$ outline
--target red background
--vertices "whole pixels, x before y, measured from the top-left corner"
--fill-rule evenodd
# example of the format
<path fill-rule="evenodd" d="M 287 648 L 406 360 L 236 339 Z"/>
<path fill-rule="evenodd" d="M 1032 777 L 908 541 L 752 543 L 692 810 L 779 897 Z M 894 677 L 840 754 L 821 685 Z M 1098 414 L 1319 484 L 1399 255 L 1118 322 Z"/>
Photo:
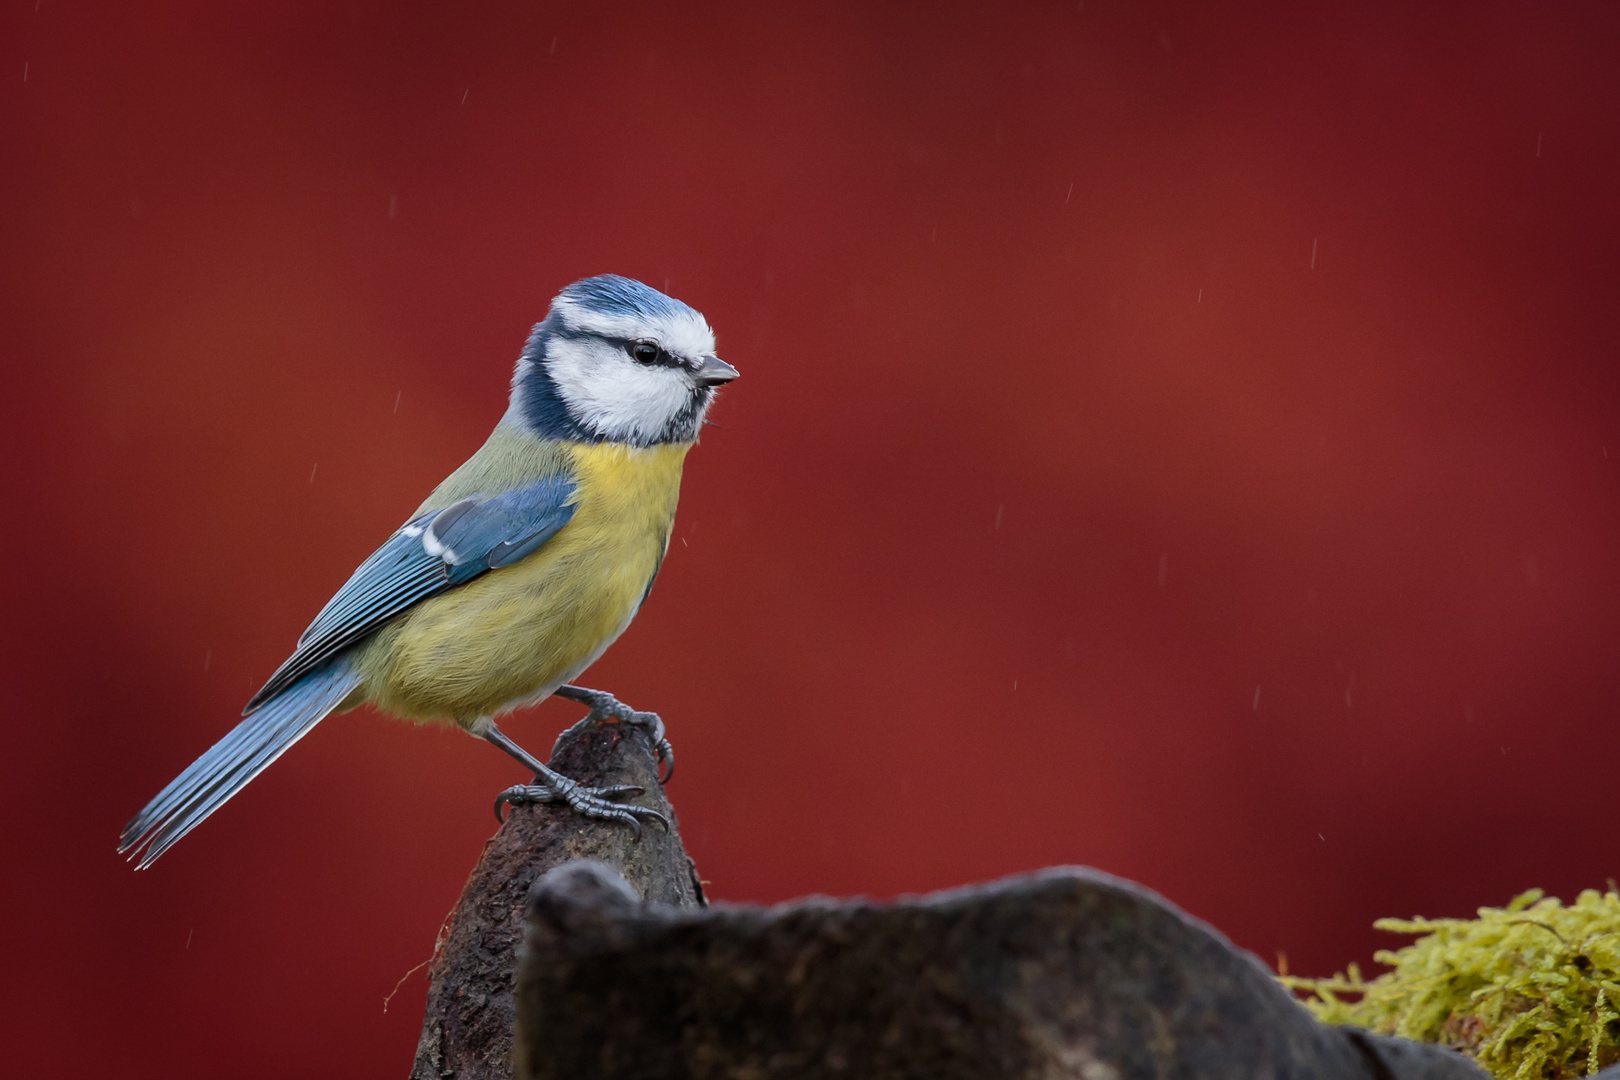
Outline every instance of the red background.
<path fill-rule="evenodd" d="M 487 746 L 354 713 L 327 723 L 149 873 L 133 874 L 112 852 L 126 818 L 221 733 L 331 591 L 495 422 L 518 345 L 561 284 L 603 270 L 641 277 L 704 310 L 741 371 L 692 459 L 672 553 L 645 614 L 587 679 L 668 719 L 682 762 L 672 793 L 700 868 L 725 900 L 926 890 L 1055 863 L 1087 863 L 1145 882 L 1270 960 L 1321 973 L 1371 954 L 1377 915 L 1465 914 L 1535 884 L 1566 896 L 1618 873 L 1613 804 L 1620 607 L 1616 329 L 1620 11 L 1613 4 L 1359 5 L 1027 4 L 1015 12 L 870 5 L 125 4 L 19 0 L 0 25 L 0 349 L 4 355 L 3 810 L 8 841 L 0 897 L 10 940 L 0 1013 L 16 1075 L 404 1075 L 414 1047 L 425 983 L 414 973 L 490 830 L 489 797 L 520 776 Z M 548 704 L 511 728 L 541 750 L 576 711 Z"/>

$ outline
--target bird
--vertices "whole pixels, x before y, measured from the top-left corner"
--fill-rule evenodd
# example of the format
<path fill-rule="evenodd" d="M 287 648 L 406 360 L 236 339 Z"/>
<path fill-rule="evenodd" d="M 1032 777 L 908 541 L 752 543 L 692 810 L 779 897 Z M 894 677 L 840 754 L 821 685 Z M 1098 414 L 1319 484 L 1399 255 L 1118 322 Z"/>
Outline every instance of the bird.
<path fill-rule="evenodd" d="M 247 703 L 242 721 L 165 787 L 123 828 L 117 850 L 146 869 L 330 714 L 365 704 L 404 720 L 450 722 L 506 752 L 534 776 L 499 793 L 494 809 L 533 803 L 562 803 L 583 816 L 624 823 L 639 835 L 643 821 L 669 825 L 659 812 L 627 801 L 643 791 L 634 786 L 587 787 L 551 769 L 510 739 L 496 724 L 506 713 L 554 695 L 590 707 L 576 728 L 611 722 L 642 727 L 655 745 L 665 782 L 675 764 L 662 719 L 574 681 L 624 632 L 648 598 L 670 542 L 683 468 L 718 389 L 740 373 L 717 355 L 714 334 L 704 316 L 686 304 L 633 279 L 607 273 L 577 281 L 560 290 L 528 338 L 514 367 L 507 410 L 488 437 L 349 578 L 302 633 L 292 653 Z"/>

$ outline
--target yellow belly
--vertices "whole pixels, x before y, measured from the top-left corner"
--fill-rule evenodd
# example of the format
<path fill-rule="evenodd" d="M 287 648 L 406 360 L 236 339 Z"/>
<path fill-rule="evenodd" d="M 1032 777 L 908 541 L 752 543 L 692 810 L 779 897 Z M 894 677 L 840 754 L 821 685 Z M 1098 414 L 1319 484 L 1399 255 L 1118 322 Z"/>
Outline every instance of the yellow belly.
<path fill-rule="evenodd" d="M 562 452 L 578 482 L 576 513 L 568 525 L 538 552 L 514 566 L 488 572 L 467 585 L 420 604 L 357 650 L 367 700 L 398 717 L 421 720 L 448 719 L 466 726 L 545 695 L 579 675 L 623 631 L 637 611 L 665 553 L 677 503 L 682 465 L 690 443 L 640 449 L 611 445 L 568 444 Z"/>

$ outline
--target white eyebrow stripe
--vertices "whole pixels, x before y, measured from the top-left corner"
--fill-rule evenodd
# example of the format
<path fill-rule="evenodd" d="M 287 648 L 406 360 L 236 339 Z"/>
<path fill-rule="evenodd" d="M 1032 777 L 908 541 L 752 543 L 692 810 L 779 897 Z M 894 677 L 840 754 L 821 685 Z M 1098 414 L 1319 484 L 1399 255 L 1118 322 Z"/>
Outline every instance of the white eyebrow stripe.
<path fill-rule="evenodd" d="M 672 353 L 693 359 L 715 351 L 715 339 L 711 328 L 700 315 L 680 313 L 647 317 L 609 314 L 582 307 L 572 299 L 558 298 L 553 307 L 564 324 L 571 330 L 624 340 L 638 340 L 651 336 Z"/>

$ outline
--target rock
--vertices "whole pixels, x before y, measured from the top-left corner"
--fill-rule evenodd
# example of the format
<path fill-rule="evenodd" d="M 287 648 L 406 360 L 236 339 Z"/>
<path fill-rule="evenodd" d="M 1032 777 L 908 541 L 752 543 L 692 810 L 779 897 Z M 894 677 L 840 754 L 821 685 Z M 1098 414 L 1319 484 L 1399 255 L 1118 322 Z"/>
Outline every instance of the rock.
<path fill-rule="evenodd" d="M 1145 889 L 1090 869 L 1062 868 L 886 904 L 813 898 L 769 908 L 723 905 L 697 910 L 644 902 L 608 865 L 582 860 L 551 869 L 531 889 L 517 983 L 516 1077 L 538 1080 L 631 1077 L 641 1080 L 791 1080 L 826 1078 L 949 1080 L 1197 1078 L 1204 1080 L 1479 1080 L 1486 1074 L 1451 1050 L 1320 1025 L 1251 956 Z"/>

